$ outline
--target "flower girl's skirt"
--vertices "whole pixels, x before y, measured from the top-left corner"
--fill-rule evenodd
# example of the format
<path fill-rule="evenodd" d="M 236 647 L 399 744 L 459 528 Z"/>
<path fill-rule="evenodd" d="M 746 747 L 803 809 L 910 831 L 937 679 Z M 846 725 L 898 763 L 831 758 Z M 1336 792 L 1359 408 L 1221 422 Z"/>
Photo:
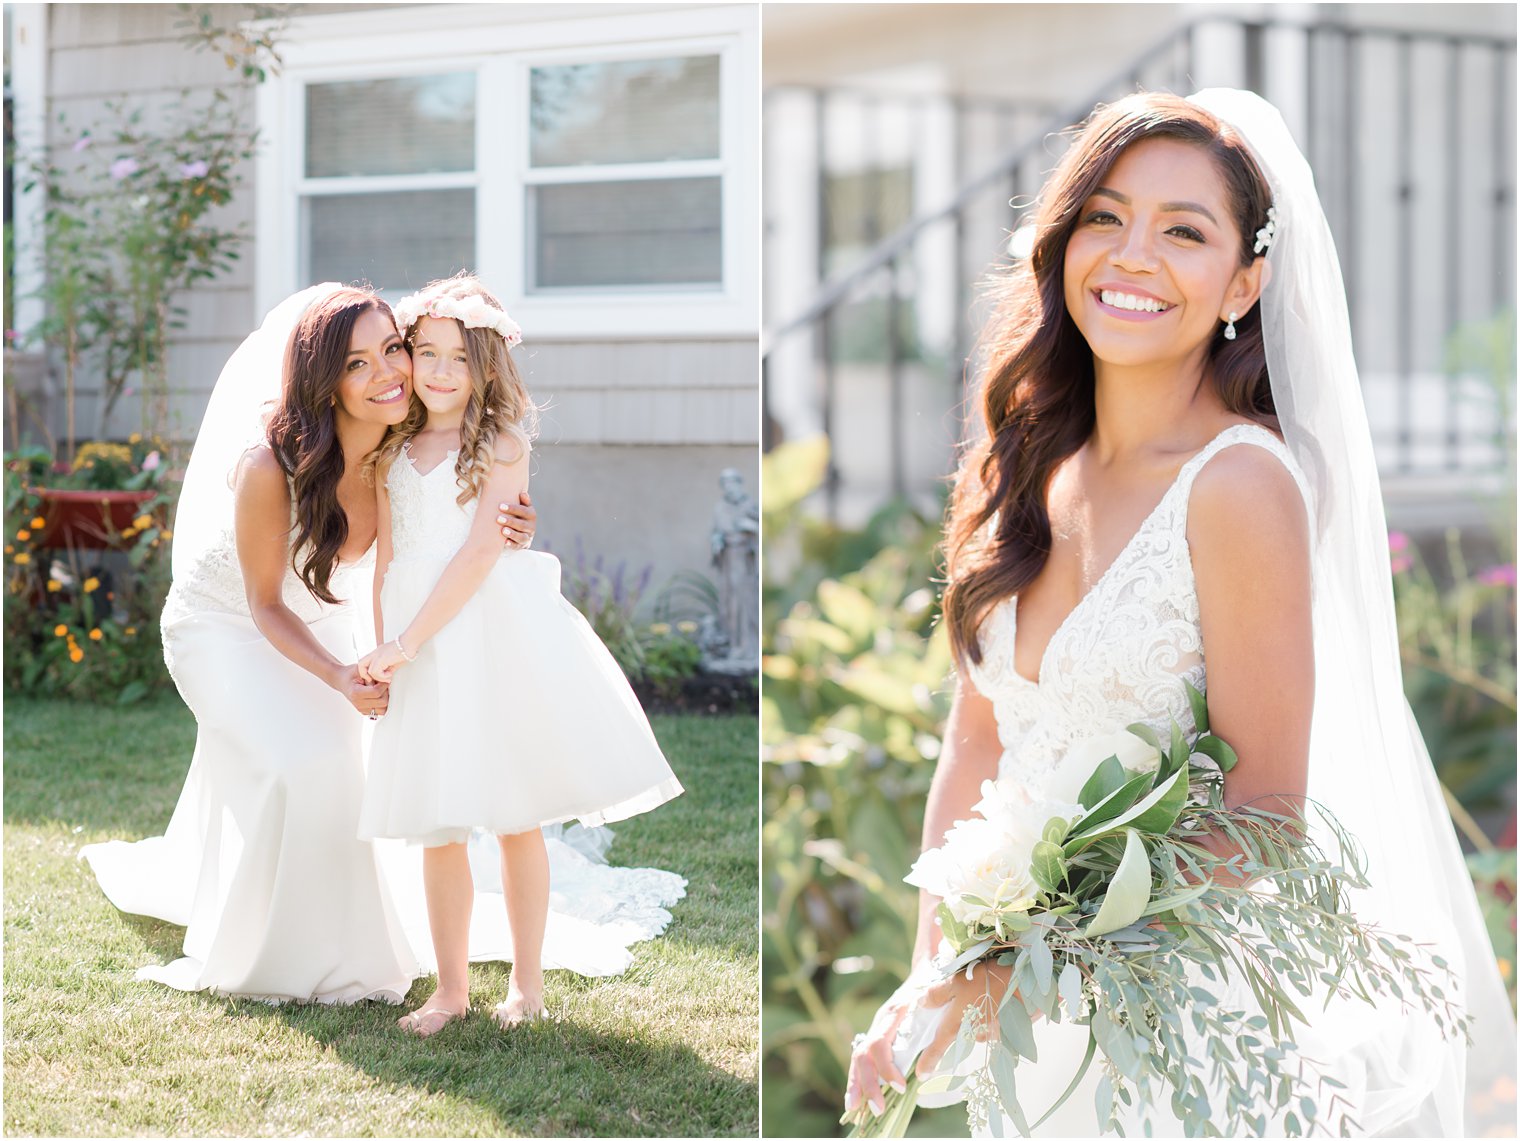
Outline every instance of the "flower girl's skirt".
<path fill-rule="evenodd" d="M 466 840 L 473 828 L 506 835 L 576 818 L 588 827 L 646 812 L 683 790 L 666 762 L 627 680 L 583 617 L 559 593 L 559 561 L 548 554 L 508 550 L 455 618 L 416 651 L 416 660 L 400 667 L 392 680 L 389 709 L 376 728 L 359 829 L 361 838 L 401 838 L 430 845 Z M 387 637 L 395 637 L 416 616 L 447 564 L 447 558 L 411 557 L 391 563 L 380 595 Z"/>

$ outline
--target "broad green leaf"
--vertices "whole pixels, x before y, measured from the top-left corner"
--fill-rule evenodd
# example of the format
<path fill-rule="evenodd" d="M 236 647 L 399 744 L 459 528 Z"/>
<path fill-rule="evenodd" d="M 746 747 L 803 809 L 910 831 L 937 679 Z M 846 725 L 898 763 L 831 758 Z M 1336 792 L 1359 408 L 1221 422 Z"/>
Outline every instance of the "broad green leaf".
<path fill-rule="evenodd" d="M 1150 863 L 1145 845 L 1138 832 L 1127 828 L 1125 852 L 1113 877 L 1098 912 L 1082 933 L 1083 937 L 1090 938 L 1116 931 L 1133 923 L 1142 916 L 1150 898 Z"/>
<path fill-rule="evenodd" d="M 1037 1061 L 1037 1053 L 1031 1017 L 1020 996 L 1011 989 L 1006 994 L 999 1010 L 998 1021 L 1002 1042 L 1019 1055 L 1031 1061 Z"/>
<path fill-rule="evenodd" d="M 1065 866 L 1062 850 L 1058 844 L 1042 839 L 1033 848 L 1031 860 L 1031 873 L 1037 885 L 1047 893 L 1054 892 L 1064 878 Z"/>
<path fill-rule="evenodd" d="M 1075 837 L 1095 834 L 1105 829 L 1108 822 L 1130 810 L 1145 793 L 1152 779 L 1151 774 L 1147 773 L 1129 779 L 1119 788 L 1110 793 L 1077 822 L 1065 846 L 1065 851 L 1068 858 L 1076 850 L 1072 847 Z"/>
<path fill-rule="evenodd" d="M 1126 731 L 1140 738 L 1161 752 L 1165 751 L 1158 736 L 1152 727 L 1143 723 L 1135 723 L 1126 727 Z"/>
<path fill-rule="evenodd" d="M 1173 826 L 1186 798 L 1186 769 L 1175 773 L 1142 800 L 1110 820 L 1099 819 L 1094 823 L 1088 817 L 1080 821 L 1073 836 L 1064 847 L 1064 853 L 1069 860 L 1087 844 L 1101 836 L 1115 833 L 1127 826 L 1155 833 L 1165 833 Z M 1135 780 L 1149 781 L 1149 775 Z M 1089 816 L 1098 816 L 1096 811 Z"/>
<path fill-rule="evenodd" d="M 880 622 L 877 606 L 865 592 L 839 579 L 824 579 L 817 588 L 817 601 L 820 611 L 828 621 L 847 632 L 856 643 L 870 643 Z"/>
<path fill-rule="evenodd" d="M 1194 744 L 1194 751 L 1207 756 L 1215 762 L 1223 773 L 1232 770 L 1238 759 L 1234 750 L 1222 739 L 1216 736 L 1209 735 L 1201 738 Z"/>
<path fill-rule="evenodd" d="M 1070 822 L 1061 817 L 1054 817 L 1046 823 L 1042 833 L 1042 839 L 1058 845 L 1063 842 L 1070 828 Z"/>
<path fill-rule="evenodd" d="M 1078 799 L 1085 809 L 1093 809 L 1105 798 L 1125 784 L 1127 778 L 1126 773 L 1115 756 L 1110 756 L 1099 764 L 1080 791 Z"/>
<path fill-rule="evenodd" d="M 829 445 L 827 437 L 818 435 L 778 445 L 762 458 L 761 494 L 764 511 L 769 514 L 789 511 L 821 485 L 826 475 L 829 459 Z"/>
<path fill-rule="evenodd" d="M 1206 699 L 1202 692 L 1184 679 L 1183 684 L 1186 691 L 1198 735 L 1208 734 L 1209 730 L 1209 725 Z"/>
<path fill-rule="evenodd" d="M 1174 718 L 1170 721 L 1171 743 L 1169 752 L 1164 758 L 1164 767 L 1169 775 L 1172 771 L 1186 767 L 1190 753 L 1186 738 L 1180 726 Z"/>

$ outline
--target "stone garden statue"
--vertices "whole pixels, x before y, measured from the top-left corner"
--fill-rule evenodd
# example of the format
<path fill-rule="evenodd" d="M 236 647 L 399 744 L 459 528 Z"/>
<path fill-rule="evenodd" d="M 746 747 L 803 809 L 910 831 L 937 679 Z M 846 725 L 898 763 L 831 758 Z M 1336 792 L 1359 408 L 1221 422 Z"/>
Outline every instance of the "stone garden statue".
<path fill-rule="evenodd" d="M 759 648 L 759 585 L 758 566 L 759 510 L 757 501 L 745 492 L 741 473 L 729 467 L 719 474 L 722 496 L 715 506 L 711 531 L 712 564 L 717 572 L 719 600 L 719 621 L 728 646 L 724 658 L 707 664 L 732 671 L 758 668 Z"/>

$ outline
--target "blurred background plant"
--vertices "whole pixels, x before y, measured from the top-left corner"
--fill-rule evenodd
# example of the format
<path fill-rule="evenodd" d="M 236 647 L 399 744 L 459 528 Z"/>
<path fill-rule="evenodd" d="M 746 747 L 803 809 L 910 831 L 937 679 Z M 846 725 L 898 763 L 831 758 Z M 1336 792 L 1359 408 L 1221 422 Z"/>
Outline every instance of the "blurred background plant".
<path fill-rule="evenodd" d="M 39 492 L 36 476 L 51 465 L 51 453 L 42 450 L 7 457 L 4 474 L 5 526 L 4 686 L 7 694 L 75 698 L 98 702 L 132 703 L 171 684 L 164 661 L 158 621 L 170 583 L 170 517 L 178 484 L 151 480 L 141 486 L 152 495 L 132 508 L 136 513 L 124 528 L 113 527 L 108 514 L 98 514 L 103 530 L 99 547 L 84 548 L 58 542 L 50 532 L 58 529 L 57 516 Z M 126 459 L 112 454 L 97 469 L 81 468 L 80 474 L 91 479 L 109 465 L 113 480 L 120 475 L 130 482 L 145 473 L 132 470 L 130 446 Z"/>

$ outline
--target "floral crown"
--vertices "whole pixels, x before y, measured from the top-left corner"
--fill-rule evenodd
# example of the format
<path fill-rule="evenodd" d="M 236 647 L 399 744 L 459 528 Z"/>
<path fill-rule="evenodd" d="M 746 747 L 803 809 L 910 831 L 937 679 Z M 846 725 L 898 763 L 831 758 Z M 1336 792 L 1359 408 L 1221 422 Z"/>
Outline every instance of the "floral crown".
<path fill-rule="evenodd" d="M 430 297 L 425 289 L 405 297 L 392 308 L 399 327 L 404 331 L 412 326 L 422 316 L 457 319 L 467 328 L 483 328 L 493 330 L 503 338 L 509 348 L 522 342 L 521 327 L 503 310 L 495 307 L 479 295 L 462 298 L 435 294 Z"/>

